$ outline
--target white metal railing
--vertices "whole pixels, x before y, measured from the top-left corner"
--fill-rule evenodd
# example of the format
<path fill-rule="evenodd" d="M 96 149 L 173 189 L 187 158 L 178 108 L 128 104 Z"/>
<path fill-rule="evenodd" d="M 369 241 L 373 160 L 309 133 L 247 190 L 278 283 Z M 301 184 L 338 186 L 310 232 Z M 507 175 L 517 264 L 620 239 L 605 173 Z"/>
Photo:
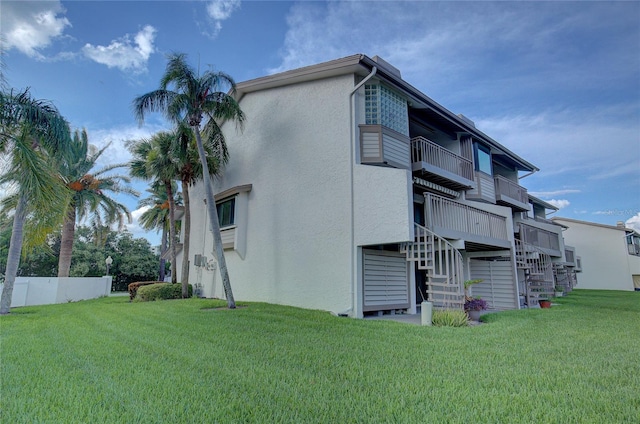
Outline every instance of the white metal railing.
<path fill-rule="evenodd" d="M 412 162 L 424 162 L 442 169 L 471 181 L 474 181 L 473 170 L 473 165 L 472 161 L 467 159 L 452 152 L 421 136 L 411 138 L 411 156 Z"/>
<path fill-rule="evenodd" d="M 496 195 L 502 195 L 507 196 L 522 203 L 527 204 L 528 202 L 528 198 L 527 189 L 508 179 L 502 176 L 498 175 L 494 177 Z"/>
<path fill-rule="evenodd" d="M 431 228 L 440 227 L 474 235 L 499 239 L 502 240 L 508 240 L 506 217 L 492 213 L 439 196 L 428 193 L 425 197 L 425 211 L 427 227 Z"/>
<path fill-rule="evenodd" d="M 530 307 L 533 301 L 537 301 L 539 298 L 544 297 L 548 298 L 554 294 L 554 271 L 550 256 L 535 246 L 517 239 L 516 238 L 515 243 L 516 266 L 520 269 L 524 270 L 526 287 L 526 293 L 527 303 Z"/>
<path fill-rule="evenodd" d="M 463 261 L 462 254 L 446 240 L 419 224 L 414 224 L 415 238 L 413 243 L 408 243 L 402 247 L 406 253 L 407 261 L 417 263 L 419 270 L 425 271 L 426 279 L 425 299 L 434 303 L 434 307 L 440 309 L 462 308 L 464 301 L 464 292 Z"/>
<path fill-rule="evenodd" d="M 556 290 L 559 286 L 566 293 L 572 291 L 575 286 L 577 282 L 575 275 L 575 269 L 556 263 L 553 268 Z"/>

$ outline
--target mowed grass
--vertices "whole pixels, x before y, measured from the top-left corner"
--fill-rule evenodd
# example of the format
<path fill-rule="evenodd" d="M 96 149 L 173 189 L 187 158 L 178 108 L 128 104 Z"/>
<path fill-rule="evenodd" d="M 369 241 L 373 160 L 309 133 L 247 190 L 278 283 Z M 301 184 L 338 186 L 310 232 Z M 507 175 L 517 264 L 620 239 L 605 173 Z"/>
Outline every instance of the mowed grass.
<path fill-rule="evenodd" d="M 107 298 L 68 304 L 14 309 L 11 314 L 0 318 L 1 378 L 1 422 L 9 423 L 229 423 L 239 422 L 290 423 L 613 423 L 640 422 L 640 292 L 575 291 L 552 308 L 504 312 L 485 316 L 486 324 L 467 328 L 434 328 L 384 321 L 339 318 L 327 313 L 252 302 L 237 310 L 211 309 L 226 305 L 220 301 L 196 299 L 129 304 L 127 297 Z"/>

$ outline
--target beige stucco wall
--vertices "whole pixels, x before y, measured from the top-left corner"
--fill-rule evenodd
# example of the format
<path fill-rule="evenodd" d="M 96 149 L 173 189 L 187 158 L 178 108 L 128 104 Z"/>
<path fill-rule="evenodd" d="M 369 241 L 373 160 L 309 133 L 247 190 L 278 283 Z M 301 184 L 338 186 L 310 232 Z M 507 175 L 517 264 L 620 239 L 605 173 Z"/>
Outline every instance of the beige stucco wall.
<path fill-rule="evenodd" d="M 230 161 L 222 178 L 214 183 L 216 193 L 238 185 L 252 184 L 252 190 L 248 193 L 246 251 L 244 259 L 234 250 L 225 250 L 235 300 L 263 301 L 340 312 L 352 308 L 352 257 L 350 162 L 350 100 L 348 94 L 354 85 L 353 75 L 328 79 L 246 94 L 240 104 L 247 117 L 244 131 L 240 132 L 232 125 L 225 125 L 224 130 L 230 152 Z M 192 231 L 190 259 L 197 253 L 214 259 L 212 240 L 203 201 L 204 192 L 200 183 L 192 191 Z M 190 282 L 202 284 L 204 296 L 224 297 L 219 272 L 190 266 Z"/>
<path fill-rule="evenodd" d="M 576 255 L 581 257 L 582 272 L 577 274 L 578 283 L 576 288 L 591 289 L 633 290 L 632 274 L 640 274 L 640 257 L 628 254 L 624 230 L 610 226 L 606 226 L 556 218 L 553 220 L 567 225 L 568 229 L 564 231 L 565 244 L 576 247 Z"/>

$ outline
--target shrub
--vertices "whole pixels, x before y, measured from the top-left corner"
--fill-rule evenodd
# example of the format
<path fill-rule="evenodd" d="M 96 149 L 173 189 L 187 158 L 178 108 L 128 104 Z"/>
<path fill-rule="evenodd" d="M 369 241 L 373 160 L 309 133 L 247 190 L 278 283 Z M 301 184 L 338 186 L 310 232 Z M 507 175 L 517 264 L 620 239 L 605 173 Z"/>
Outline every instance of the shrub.
<path fill-rule="evenodd" d="M 479 297 L 474 297 L 476 298 L 468 298 L 465 302 L 464 307 L 464 311 L 477 311 L 486 310 L 487 308 L 487 302 Z"/>
<path fill-rule="evenodd" d="M 178 299 L 182 298 L 182 284 L 162 283 L 155 283 L 157 284 L 148 285 L 140 288 L 137 293 L 136 300 L 139 301 L 151 301 L 169 299 Z M 193 292 L 192 285 L 188 284 L 188 296 L 191 297 Z"/>
<path fill-rule="evenodd" d="M 460 310 L 447 309 L 449 310 L 445 310 L 433 311 L 432 318 L 432 324 L 435 326 L 463 327 L 468 325 L 468 318 L 465 312 Z"/>
<path fill-rule="evenodd" d="M 163 283 L 159 281 L 147 281 L 145 282 L 138 282 L 130 283 L 128 286 L 128 290 L 130 297 L 130 301 L 132 301 L 136 296 L 138 289 L 142 286 L 160 283 Z"/>

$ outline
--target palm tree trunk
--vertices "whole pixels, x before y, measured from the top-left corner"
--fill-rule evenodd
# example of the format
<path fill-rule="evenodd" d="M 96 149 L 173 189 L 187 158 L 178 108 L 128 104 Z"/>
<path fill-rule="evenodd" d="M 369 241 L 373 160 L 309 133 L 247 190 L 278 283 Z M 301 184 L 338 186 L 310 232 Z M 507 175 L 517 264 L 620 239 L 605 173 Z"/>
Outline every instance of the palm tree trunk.
<path fill-rule="evenodd" d="M 76 214 L 76 210 L 74 202 L 69 205 L 69 209 L 64 222 L 62 232 L 58 268 L 58 277 L 69 277 L 75 229 Z"/>
<path fill-rule="evenodd" d="M 159 268 L 159 281 L 164 281 L 165 277 L 165 266 L 166 260 L 162 256 L 166 253 L 167 247 L 167 235 L 166 224 L 163 224 L 162 232 L 161 237 L 161 246 L 160 250 L 161 252 L 160 256 L 161 256 Z"/>
<path fill-rule="evenodd" d="M 230 309 L 235 309 L 236 307 L 231 287 L 228 271 L 224 254 L 217 210 L 210 179 L 205 152 L 203 146 L 199 126 L 192 126 L 196 136 L 198 151 L 203 171 L 203 178 L 207 202 L 207 206 L 211 230 L 213 234 L 215 251 L 221 276 L 226 298 Z"/>
<path fill-rule="evenodd" d="M 182 191 L 184 207 L 184 216 L 182 222 L 184 227 L 183 254 L 181 278 L 182 288 L 182 298 L 188 298 L 189 270 L 189 256 L 190 234 L 190 203 L 188 182 L 182 180 Z"/>
<path fill-rule="evenodd" d="M 176 256 L 176 245 L 177 239 L 176 235 L 175 214 L 175 204 L 170 180 L 165 181 L 165 185 L 168 197 L 169 205 L 169 215 L 170 223 L 169 240 L 171 252 L 171 275 L 172 283 L 177 283 Z"/>
<path fill-rule="evenodd" d="M 26 219 L 27 205 L 27 201 L 26 196 L 21 195 L 18 201 L 14 216 L 13 225 L 7 260 L 5 280 L 0 301 L 0 315 L 9 314 L 12 298 L 13 289 L 19 265 L 23 241 L 23 235 L 24 223 Z"/>

